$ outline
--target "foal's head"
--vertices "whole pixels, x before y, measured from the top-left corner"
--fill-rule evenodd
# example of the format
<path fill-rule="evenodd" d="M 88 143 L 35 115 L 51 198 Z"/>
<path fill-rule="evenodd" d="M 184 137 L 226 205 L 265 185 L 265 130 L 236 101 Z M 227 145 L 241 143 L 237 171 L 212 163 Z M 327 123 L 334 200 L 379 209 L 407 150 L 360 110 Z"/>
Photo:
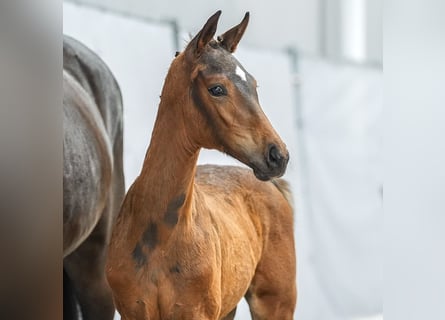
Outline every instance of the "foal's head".
<path fill-rule="evenodd" d="M 235 50 L 247 26 L 249 18 L 248 12 L 241 23 L 213 40 L 221 10 L 210 18 L 199 32 L 191 41 L 183 52 L 179 54 L 172 64 L 168 78 L 177 80 L 182 79 L 187 85 L 188 95 L 184 104 L 182 112 L 187 123 L 188 136 L 198 145 L 210 149 L 217 149 L 230 155 L 252 168 L 257 178 L 263 180 L 282 175 L 285 171 L 289 157 L 286 147 L 263 112 L 258 101 L 256 81 L 252 75 L 248 73 L 232 54 Z"/>

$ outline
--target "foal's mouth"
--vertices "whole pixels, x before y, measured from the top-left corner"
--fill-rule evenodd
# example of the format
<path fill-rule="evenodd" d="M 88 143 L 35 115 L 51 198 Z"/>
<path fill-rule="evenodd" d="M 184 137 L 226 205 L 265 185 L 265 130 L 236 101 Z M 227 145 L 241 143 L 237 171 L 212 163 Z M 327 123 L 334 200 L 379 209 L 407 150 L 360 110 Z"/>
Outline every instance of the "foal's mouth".
<path fill-rule="evenodd" d="M 277 178 L 282 176 L 285 172 L 287 165 L 282 169 L 280 170 L 264 170 L 252 164 L 249 164 L 249 167 L 251 167 L 256 178 L 262 181 L 268 181 L 273 178 Z"/>

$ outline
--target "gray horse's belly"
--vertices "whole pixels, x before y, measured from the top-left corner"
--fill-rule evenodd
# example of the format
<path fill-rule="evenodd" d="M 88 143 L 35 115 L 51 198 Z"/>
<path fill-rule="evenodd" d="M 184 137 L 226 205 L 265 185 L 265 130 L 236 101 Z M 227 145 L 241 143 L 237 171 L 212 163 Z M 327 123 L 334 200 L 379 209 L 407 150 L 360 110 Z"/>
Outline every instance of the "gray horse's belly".
<path fill-rule="evenodd" d="M 63 206 L 64 238 L 64 257 L 75 250 L 92 231 L 100 217 L 105 206 L 108 194 L 112 170 L 112 164 L 109 140 L 99 115 L 95 110 L 95 106 L 75 84 L 72 96 L 64 96 L 64 136 L 63 153 L 64 159 L 63 186 L 64 202 Z M 71 83 L 65 82 L 63 86 L 71 86 Z"/>

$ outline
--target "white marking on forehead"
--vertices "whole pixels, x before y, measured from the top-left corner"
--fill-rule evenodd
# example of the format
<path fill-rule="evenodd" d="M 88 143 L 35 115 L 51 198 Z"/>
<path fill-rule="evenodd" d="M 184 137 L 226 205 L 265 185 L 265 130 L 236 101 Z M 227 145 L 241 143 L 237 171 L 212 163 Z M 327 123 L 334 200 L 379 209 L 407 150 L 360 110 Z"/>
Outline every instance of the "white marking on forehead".
<path fill-rule="evenodd" d="M 237 65 L 236 68 L 236 73 L 242 80 L 247 81 L 246 75 L 244 71 L 241 69 L 239 65 Z"/>

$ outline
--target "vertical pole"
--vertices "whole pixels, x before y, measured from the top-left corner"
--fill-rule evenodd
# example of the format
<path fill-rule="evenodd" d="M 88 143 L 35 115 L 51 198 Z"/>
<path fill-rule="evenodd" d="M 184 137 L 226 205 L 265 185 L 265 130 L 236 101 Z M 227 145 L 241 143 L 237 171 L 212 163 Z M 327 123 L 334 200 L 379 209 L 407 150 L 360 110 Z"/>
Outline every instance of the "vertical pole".
<path fill-rule="evenodd" d="M 327 17 L 327 6 L 326 1 L 328 0 L 319 0 L 319 7 L 318 22 L 319 28 L 318 32 L 319 36 L 319 51 L 321 56 L 325 58 L 327 55 L 327 42 L 326 35 L 327 23 L 326 25 Z"/>
<path fill-rule="evenodd" d="M 302 199 L 300 200 L 302 204 L 301 209 L 305 211 L 304 215 L 310 225 L 312 214 L 312 210 L 310 192 L 310 185 L 308 172 L 308 161 L 307 150 L 305 142 L 305 126 L 302 101 L 301 96 L 301 80 L 299 76 L 299 60 L 300 60 L 298 51 L 294 47 L 290 47 L 286 50 L 291 62 L 292 84 L 294 96 L 295 110 L 296 117 L 295 122 L 297 129 L 297 136 L 298 162 L 299 166 L 298 173 L 300 177 Z"/>
<path fill-rule="evenodd" d="M 172 36 L 173 46 L 175 51 L 180 51 L 181 48 L 180 47 L 179 42 L 180 44 L 179 37 L 179 27 L 178 23 L 176 19 L 168 19 L 170 20 L 165 20 L 166 23 L 170 25 L 172 32 Z"/>

